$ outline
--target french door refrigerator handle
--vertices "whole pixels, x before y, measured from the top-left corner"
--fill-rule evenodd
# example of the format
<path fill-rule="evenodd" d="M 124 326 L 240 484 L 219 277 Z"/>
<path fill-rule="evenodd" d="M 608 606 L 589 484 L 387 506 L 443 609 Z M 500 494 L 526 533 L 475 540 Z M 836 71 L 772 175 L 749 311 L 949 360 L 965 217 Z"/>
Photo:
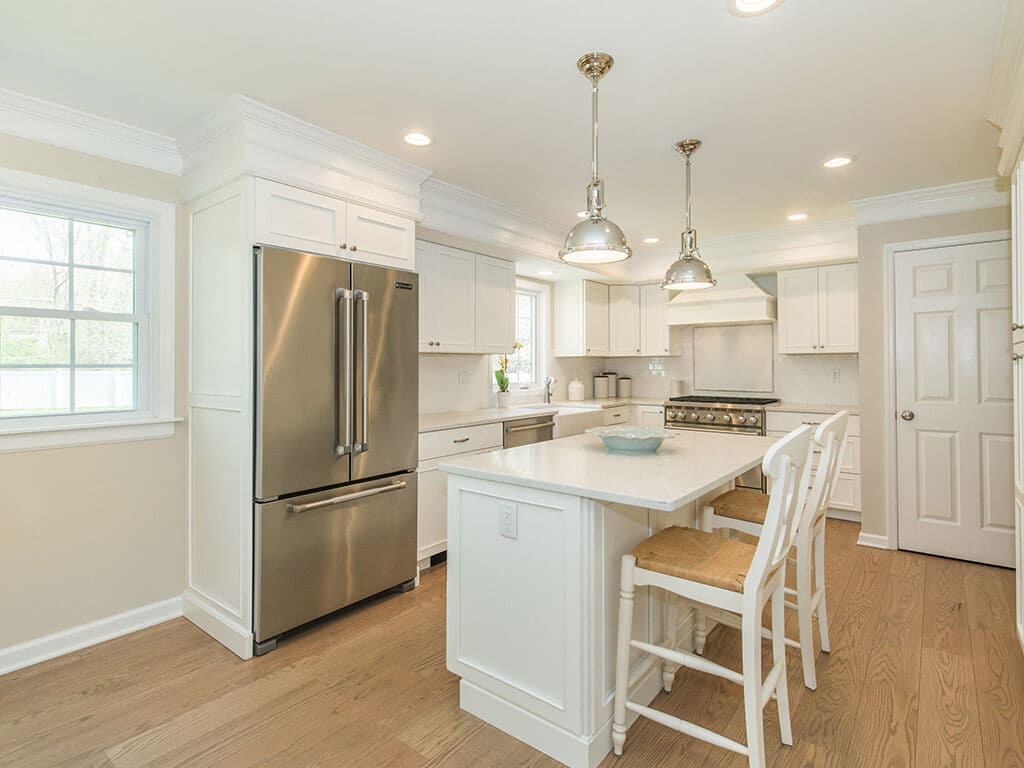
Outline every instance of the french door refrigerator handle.
<path fill-rule="evenodd" d="M 335 292 L 335 314 L 336 336 L 335 352 L 336 356 L 335 375 L 336 443 L 336 456 L 340 457 L 353 452 L 352 405 L 353 398 L 352 389 L 352 357 L 350 350 L 352 335 L 352 291 L 339 287 Z M 338 312 L 339 303 L 344 303 L 344 315 Z M 341 396 L 344 400 L 339 403 Z"/>
<path fill-rule="evenodd" d="M 369 396 L 368 387 L 368 306 L 370 297 L 368 291 L 354 290 L 353 295 L 354 299 L 359 302 L 362 312 L 362 327 L 361 332 L 362 340 L 362 395 L 361 399 L 362 421 L 362 439 L 355 442 L 353 446 L 353 453 L 358 453 L 368 451 L 370 446 L 369 439 L 369 411 L 368 400 Z"/>
<path fill-rule="evenodd" d="M 341 504 L 386 493 L 403 489 L 407 487 L 407 481 L 400 481 L 390 485 L 352 493 L 315 502 L 295 505 L 291 504 L 287 505 L 286 510 L 292 513 L 301 513 L 322 508 Z"/>

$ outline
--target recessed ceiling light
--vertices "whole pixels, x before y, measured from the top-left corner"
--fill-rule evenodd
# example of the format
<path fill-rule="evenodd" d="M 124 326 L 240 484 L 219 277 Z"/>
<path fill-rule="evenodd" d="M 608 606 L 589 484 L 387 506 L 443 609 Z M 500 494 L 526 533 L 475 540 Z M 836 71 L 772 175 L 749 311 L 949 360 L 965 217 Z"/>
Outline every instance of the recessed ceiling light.
<path fill-rule="evenodd" d="M 787 220 L 794 222 L 799 221 L 805 221 L 808 217 L 808 213 L 794 213 L 787 215 Z"/>
<path fill-rule="evenodd" d="M 555 273 L 551 270 L 539 270 L 537 273 L 538 276 L 553 276 L 554 274 Z"/>
<path fill-rule="evenodd" d="M 660 237 L 645 237 L 642 242 L 645 244 L 650 245 L 656 244 L 660 242 Z"/>
<path fill-rule="evenodd" d="M 844 167 L 852 163 L 856 159 L 851 156 L 836 156 L 824 162 L 824 167 L 832 169 Z"/>
<path fill-rule="evenodd" d="M 784 0 L 727 0 L 726 4 L 728 11 L 734 15 L 745 17 L 754 16 L 766 13 L 778 7 Z"/>
<path fill-rule="evenodd" d="M 589 216 L 588 211 L 578 211 L 576 215 L 578 218 L 583 219 L 587 218 L 588 214 Z"/>
<path fill-rule="evenodd" d="M 412 131 L 406 133 L 404 137 L 405 142 L 413 146 L 421 147 L 426 146 L 432 143 L 431 137 L 422 132 Z"/>

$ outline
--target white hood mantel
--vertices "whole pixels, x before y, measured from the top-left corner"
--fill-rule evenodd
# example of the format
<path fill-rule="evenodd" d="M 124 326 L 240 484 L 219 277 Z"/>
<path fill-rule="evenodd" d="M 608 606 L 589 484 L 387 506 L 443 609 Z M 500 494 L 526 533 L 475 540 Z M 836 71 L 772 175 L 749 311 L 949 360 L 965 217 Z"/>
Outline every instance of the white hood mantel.
<path fill-rule="evenodd" d="M 688 325 L 717 325 L 774 322 L 777 317 L 775 298 L 766 292 L 744 273 L 719 274 L 717 286 L 709 289 L 687 292 L 680 292 L 670 299 L 666 311 L 667 324 L 671 326 Z"/>

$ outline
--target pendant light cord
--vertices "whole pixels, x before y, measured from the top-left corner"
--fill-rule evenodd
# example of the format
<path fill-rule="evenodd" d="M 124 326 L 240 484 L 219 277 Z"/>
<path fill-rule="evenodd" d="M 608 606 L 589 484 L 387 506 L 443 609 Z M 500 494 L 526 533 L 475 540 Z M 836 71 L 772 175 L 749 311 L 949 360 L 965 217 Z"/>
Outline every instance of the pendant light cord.
<path fill-rule="evenodd" d="M 596 78 L 592 80 L 592 114 L 593 122 L 592 145 L 592 179 L 595 183 L 599 180 L 598 167 L 598 82 Z"/>
<path fill-rule="evenodd" d="M 688 231 L 691 227 L 691 203 L 692 199 L 691 190 L 691 165 L 689 153 L 687 154 L 685 172 L 685 195 L 686 205 L 685 228 Z"/>

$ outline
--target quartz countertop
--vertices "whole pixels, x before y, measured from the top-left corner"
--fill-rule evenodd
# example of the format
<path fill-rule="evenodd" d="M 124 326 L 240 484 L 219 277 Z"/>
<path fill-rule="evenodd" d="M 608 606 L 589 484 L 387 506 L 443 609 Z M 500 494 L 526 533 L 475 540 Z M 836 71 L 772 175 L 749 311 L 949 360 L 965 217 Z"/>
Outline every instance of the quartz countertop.
<path fill-rule="evenodd" d="M 504 422 L 517 419 L 553 415 L 559 411 L 558 406 L 553 404 L 549 406 L 541 404 L 527 407 L 501 409 L 497 408 L 424 414 L 419 415 L 418 424 L 418 429 L 420 433 L 456 428 Z"/>
<path fill-rule="evenodd" d="M 651 397 L 631 397 L 627 398 L 608 398 L 598 399 L 590 398 L 578 401 L 560 400 L 554 401 L 550 404 L 565 407 L 574 407 L 595 409 L 620 407 L 632 405 L 644 405 L 661 406 L 665 404 L 667 398 Z"/>
<path fill-rule="evenodd" d="M 474 456 L 452 457 L 441 462 L 440 469 L 452 474 L 575 495 L 600 501 L 619 503 L 665 511 L 673 511 L 759 464 L 773 442 L 773 438 L 712 432 L 680 431 L 674 438 L 666 440 L 657 453 L 630 455 L 608 453 L 599 438 L 585 434 Z"/>
<path fill-rule="evenodd" d="M 818 404 L 796 403 L 785 401 L 765 406 L 766 411 L 793 412 L 832 414 L 845 410 L 850 411 L 851 415 L 859 415 L 859 406 L 848 404 Z"/>

